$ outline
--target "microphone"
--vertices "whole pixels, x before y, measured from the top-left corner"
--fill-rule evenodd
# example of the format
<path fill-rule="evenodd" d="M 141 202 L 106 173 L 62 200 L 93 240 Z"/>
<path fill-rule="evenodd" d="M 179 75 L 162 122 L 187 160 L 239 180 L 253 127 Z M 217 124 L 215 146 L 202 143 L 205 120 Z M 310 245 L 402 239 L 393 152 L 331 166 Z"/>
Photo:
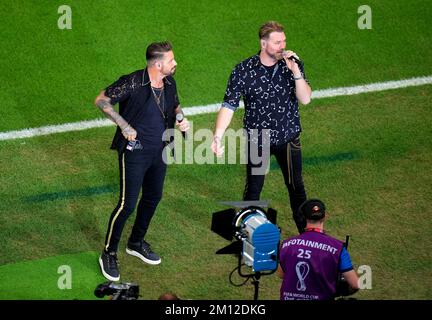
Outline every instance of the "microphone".
<path fill-rule="evenodd" d="M 176 115 L 176 119 L 180 124 L 183 121 L 184 117 L 183 113 L 177 113 Z M 186 139 L 186 132 L 182 131 L 181 130 L 184 139 Z"/>
<path fill-rule="evenodd" d="M 303 62 L 296 57 L 294 56 L 292 56 L 287 59 L 289 59 L 296 62 L 300 67 L 303 63 Z M 287 53 L 287 51 L 283 51 L 282 56 L 284 57 Z"/>

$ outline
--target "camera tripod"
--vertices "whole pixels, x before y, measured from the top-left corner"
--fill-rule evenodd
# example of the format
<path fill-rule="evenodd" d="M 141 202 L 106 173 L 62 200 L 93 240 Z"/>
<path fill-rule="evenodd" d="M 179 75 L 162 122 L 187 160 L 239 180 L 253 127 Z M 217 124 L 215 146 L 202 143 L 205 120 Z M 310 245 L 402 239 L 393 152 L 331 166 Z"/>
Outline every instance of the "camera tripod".
<path fill-rule="evenodd" d="M 262 272 L 255 272 L 248 274 L 244 274 L 241 269 L 242 265 L 244 265 L 242 262 L 242 257 L 239 253 L 238 256 L 238 266 L 231 272 L 230 277 L 230 281 L 232 285 L 237 286 L 243 286 L 248 280 L 252 279 L 252 283 L 254 286 L 254 301 L 258 300 L 259 288 L 259 282 L 262 275 L 269 275 L 273 274 L 276 270 L 276 269 L 269 272 L 264 273 Z M 242 277 L 247 279 L 244 282 L 239 285 L 234 284 L 231 279 L 232 274 L 236 271 L 234 270 L 238 270 L 238 274 Z"/>

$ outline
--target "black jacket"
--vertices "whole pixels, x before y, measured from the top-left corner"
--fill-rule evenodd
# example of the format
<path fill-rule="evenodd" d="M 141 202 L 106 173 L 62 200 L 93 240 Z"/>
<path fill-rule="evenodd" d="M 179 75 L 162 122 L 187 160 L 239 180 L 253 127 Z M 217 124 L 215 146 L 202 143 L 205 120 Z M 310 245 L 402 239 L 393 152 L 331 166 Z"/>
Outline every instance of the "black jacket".
<path fill-rule="evenodd" d="M 110 97 L 112 105 L 119 103 L 119 114 L 134 128 L 134 121 L 141 109 L 146 107 L 151 94 L 151 85 L 147 69 L 148 68 L 139 70 L 127 75 L 122 76 L 115 82 L 105 89 L 105 96 Z M 168 128 L 174 128 L 175 122 L 175 109 L 178 107 L 179 103 L 175 81 L 171 75 L 164 78 L 164 97 L 166 102 L 167 112 L 167 120 Z M 122 152 L 127 144 L 127 140 L 123 136 L 118 125 L 116 132 L 111 144 L 111 148 Z"/>

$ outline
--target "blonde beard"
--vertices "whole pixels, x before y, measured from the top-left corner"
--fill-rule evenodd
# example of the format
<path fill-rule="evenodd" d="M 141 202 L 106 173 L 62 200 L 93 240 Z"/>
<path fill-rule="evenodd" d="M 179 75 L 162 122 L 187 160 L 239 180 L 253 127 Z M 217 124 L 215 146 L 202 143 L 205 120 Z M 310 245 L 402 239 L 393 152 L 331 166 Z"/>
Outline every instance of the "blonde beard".
<path fill-rule="evenodd" d="M 280 52 L 277 53 L 272 56 L 275 60 L 282 60 L 283 58 L 283 57 L 282 53 L 278 53 Z"/>
<path fill-rule="evenodd" d="M 271 58 L 277 61 L 280 60 L 284 59 L 283 58 L 283 57 L 282 53 L 277 52 L 273 54 L 271 54 L 267 51 L 266 50 L 266 54 Z"/>

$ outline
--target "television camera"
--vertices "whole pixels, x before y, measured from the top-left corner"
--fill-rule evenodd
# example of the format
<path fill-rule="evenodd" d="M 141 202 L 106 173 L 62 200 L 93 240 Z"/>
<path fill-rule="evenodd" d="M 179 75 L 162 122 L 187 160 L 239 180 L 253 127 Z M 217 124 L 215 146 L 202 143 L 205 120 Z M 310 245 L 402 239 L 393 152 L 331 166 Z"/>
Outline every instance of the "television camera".
<path fill-rule="evenodd" d="M 102 298 L 106 296 L 111 296 L 111 300 L 137 300 L 139 296 L 139 288 L 138 284 L 132 283 L 119 283 L 119 284 L 108 281 L 97 286 L 94 292 L 95 296 L 99 298 Z"/>

